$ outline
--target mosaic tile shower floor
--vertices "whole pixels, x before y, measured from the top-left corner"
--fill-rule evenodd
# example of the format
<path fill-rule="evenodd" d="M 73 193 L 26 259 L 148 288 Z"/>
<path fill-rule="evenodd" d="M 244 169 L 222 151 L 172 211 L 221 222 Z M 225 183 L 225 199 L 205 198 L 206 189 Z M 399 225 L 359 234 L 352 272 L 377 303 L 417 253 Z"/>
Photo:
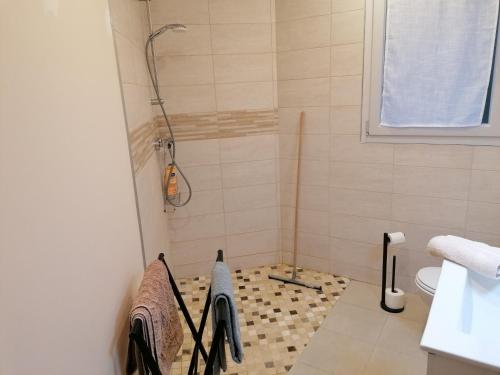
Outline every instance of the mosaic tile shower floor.
<path fill-rule="evenodd" d="M 277 265 L 235 271 L 232 275 L 236 301 L 238 305 L 244 351 L 244 361 L 238 365 L 231 361 L 228 347 L 228 371 L 224 374 L 237 375 L 271 374 L 276 375 L 287 374 L 311 338 L 349 283 L 349 279 L 328 274 L 299 268 L 299 278 L 324 286 L 322 292 L 268 279 L 268 274 L 290 275 L 291 268 L 285 265 Z M 209 277 L 202 276 L 191 279 L 178 279 L 177 283 L 196 326 L 199 324 L 210 281 Z M 189 329 L 181 315 L 185 336 L 183 345 L 172 367 L 171 375 L 183 375 L 187 373 L 192 349 L 194 345 Z M 210 315 L 205 330 L 204 341 L 208 351 L 211 333 Z M 199 371 L 203 368 L 200 361 Z"/>

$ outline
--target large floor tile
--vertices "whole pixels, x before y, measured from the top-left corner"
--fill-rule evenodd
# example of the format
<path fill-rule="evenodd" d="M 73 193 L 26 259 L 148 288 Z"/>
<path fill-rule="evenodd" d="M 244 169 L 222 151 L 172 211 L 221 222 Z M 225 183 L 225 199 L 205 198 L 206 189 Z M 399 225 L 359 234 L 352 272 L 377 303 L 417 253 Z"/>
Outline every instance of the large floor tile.
<path fill-rule="evenodd" d="M 381 335 L 377 345 L 381 348 L 411 355 L 425 355 L 424 351 L 420 349 L 420 342 L 425 324 L 398 317 L 390 316 L 387 320 L 386 324 Z"/>
<path fill-rule="evenodd" d="M 426 375 L 427 362 L 425 357 L 409 355 L 401 353 L 397 353 L 393 351 L 379 348 L 376 348 L 367 365 L 364 375 Z"/>
<path fill-rule="evenodd" d="M 296 365 L 295 364 L 289 373 L 289 375 L 336 375 L 331 371 L 324 371 L 316 368 L 312 366 L 306 364 L 299 361 Z"/>

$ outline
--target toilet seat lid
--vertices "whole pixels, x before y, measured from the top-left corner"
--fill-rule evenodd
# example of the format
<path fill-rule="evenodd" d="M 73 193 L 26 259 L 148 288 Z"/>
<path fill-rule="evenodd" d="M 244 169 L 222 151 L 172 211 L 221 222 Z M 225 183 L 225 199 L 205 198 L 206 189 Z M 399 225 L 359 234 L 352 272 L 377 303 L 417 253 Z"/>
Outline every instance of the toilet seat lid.
<path fill-rule="evenodd" d="M 416 276 L 418 282 L 426 289 L 434 291 L 436 290 L 440 275 L 441 271 L 441 267 L 426 267 L 419 270 Z"/>

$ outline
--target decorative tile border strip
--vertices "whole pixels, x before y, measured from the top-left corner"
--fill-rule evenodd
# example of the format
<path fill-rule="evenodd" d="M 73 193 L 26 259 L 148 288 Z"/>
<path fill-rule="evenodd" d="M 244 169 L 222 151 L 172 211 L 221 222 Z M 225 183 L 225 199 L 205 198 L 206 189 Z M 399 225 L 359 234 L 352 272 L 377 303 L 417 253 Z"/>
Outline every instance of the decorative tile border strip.
<path fill-rule="evenodd" d="M 177 114 L 169 116 L 169 120 L 172 125 L 176 139 L 180 141 L 187 140 L 199 140 L 238 137 L 253 135 L 276 134 L 278 130 L 278 115 L 276 110 L 272 109 L 266 110 L 245 110 L 203 113 L 189 114 Z M 165 122 L 162 117 L 157 117 L 157 122 L 161 135 L 166 134 Z"/>
<path fill-rule="evenodd" d="M 247 110 L 201 113 L 189 114 L 177 114 L 169 116 L 169 120 L 172 126 L 177 141 L 199 140 L 241 137 L 253 135 L 276 134 L 278 130 L 278 112 L 274 109 L 267 110 Z M 140 171 L 154 153 L 153 142 L 158 135 L 167 137 L 168 133 L 163 117 L 157 116 L 153 121 L 146 123 L 130 132 L 129 138 L 135 174 Z"/>

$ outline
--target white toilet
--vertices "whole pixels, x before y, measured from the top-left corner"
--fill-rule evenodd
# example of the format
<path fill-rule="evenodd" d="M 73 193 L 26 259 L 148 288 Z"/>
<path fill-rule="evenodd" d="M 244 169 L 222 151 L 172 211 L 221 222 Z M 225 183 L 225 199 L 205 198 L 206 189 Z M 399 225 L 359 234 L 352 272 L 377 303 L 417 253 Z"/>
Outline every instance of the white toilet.
<path fill-rule="evenodd" d="M 441 267 L 426 267 L 419 270 L 415 278 L 415 282 L 418 288 L 419 293 L 424 302 L 431 305 L 436 290 L 440 275 L 441 271 Z"/>

